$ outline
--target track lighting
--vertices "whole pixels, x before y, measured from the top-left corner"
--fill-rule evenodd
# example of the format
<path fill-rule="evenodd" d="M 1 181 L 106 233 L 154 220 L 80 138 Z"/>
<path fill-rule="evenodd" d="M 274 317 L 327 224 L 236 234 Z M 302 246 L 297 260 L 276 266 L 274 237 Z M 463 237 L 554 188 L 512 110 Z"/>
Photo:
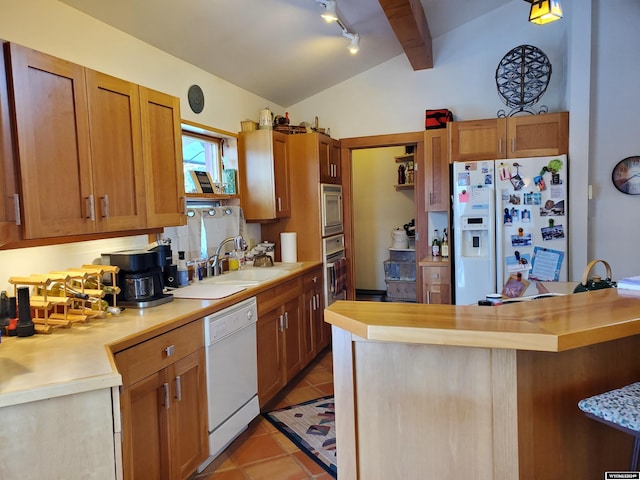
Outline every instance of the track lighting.
<path fill-rule="evenodd" d="M 328 23 L 334 22 L 338 20 L 336 9 L 336 0 L 322 0 L 320 1 L 316 0 L 326 9 L 321 15 L 325 20 Z"/>
<path fill-rule="evenodd" d="M 342 31 L 342 36 L 350 40 L 350 44 L 348 46 L 349 51 L 353 54 L 359 53 L 360 48 L 359 46 L 360 38 L 359 34 L 350 32 L 339 17 L 337 13 L 335 0 L 313 0 L 317 3 L 323 6 L 325 9 L 321 16 L 328 22 L 336 22 Z"/>
<path fill-rule="evenodd" d="M 559 0 L 533 0 L 530 11 L 529 20 L 531 23 L 544 24 L 557 20 L 562 19 L 563 15 L 561 6 Z"/>
<path fill-rule="evenodd" d="M 343 30 L 342 35 L 346 38 L 350 40 L 350 43 L 347 48 L 348 48 L 351 54 L 355 54 L 359 52 L 360 48 L 359 47 L 359 43 L 360 39 L 359 34 L 355 33 L 351 33 L 346 30 Z"/>

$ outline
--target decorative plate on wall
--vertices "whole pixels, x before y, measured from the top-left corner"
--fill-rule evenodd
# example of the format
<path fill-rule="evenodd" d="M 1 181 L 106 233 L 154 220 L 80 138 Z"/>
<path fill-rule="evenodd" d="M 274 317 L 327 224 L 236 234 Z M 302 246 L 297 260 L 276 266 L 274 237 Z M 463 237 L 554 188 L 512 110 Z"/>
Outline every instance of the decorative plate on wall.
<path fill-rule="evenodd" d="M 204 107 L 204 95 L 202 89 L 197 85 L 192 85 L 188 91 L 188 99 L 190 107 L 194 113 L 198 114 L 201 113 Z"/>
<path fill-rule="evenodd" d="M 537 47 L 529 45 L 521 45 L 509 51 L 502 59 L 497 67 L 495 76 L 498 91 L 504 103 L 512 109 L 508 117 L 520 112 L 537 113 L 525 107 L 533 106 L 544 94 L 550 81 L 552 70 L 551 64 L 547 56 Z M 497 115 L 501 117 L 507 116 L 504 110 L 500 110 Z M 540 111 L 546 111 L 547 107 L 542 106 Z"/>

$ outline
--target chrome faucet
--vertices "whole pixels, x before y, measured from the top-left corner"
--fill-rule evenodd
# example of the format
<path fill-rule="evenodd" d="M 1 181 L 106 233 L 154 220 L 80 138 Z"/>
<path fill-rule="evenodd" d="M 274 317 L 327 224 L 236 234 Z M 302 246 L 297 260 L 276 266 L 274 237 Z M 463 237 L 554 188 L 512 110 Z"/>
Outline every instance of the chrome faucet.
<path fill-rule="evenodd" d="M 234 250 L 244 250 L 246 247 L 246 243 L 244 239 L 240 234 L 236 236 L 228 237 L 221 241 L 216 248 L 215 252 L 209 259 L 208 264 L 208 276 L 217 276 L 222 274 L 222 263 L 220 260 L 220 253 L 223 246 L 227 243 L 234 241 Z"/>

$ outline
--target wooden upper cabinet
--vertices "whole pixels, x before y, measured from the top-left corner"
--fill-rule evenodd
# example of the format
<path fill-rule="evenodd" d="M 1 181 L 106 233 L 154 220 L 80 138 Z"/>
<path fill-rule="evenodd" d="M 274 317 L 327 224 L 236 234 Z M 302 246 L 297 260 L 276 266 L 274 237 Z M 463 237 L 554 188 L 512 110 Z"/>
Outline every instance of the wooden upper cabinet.
<path fill-rule="evenodd" d="M 505 158 L 506 153 L 505 146 L 506 119 L 501 118 L 499 119 L 474 120 L 468 121 L 452 122 L 449 124 L 450 140 L 450 157 L 451 161 L 463 161 L 490 160 L 500 158 Z"/>
<path fill-rule="evenodd" d="M 327 136 L 321 134 L 317 134 L 318 138 L 318 157 L 320 172 L 320 177 L 321 183 L 341 184 L 340 146 L 339 141 L 333 139 Z"/>
<path fill-rule="evenodd" d="M 140 114 L 139 85 L 87 69 L 87 87 L 89 99 L 91 146 L 91 156 L 93 172 L 93 189 L 95 201 L 95 214 L 98 231 L 115 231 L 139 229 L 146 226 L 144 171 Z"/>
<path fill-rule="evenodd" d="M 17 241 L 21 238 L 19 204 L 17 195 L 18 191 L 18 178 L 16 173 L 12 138 L 11 119 L 7 83 L 6 78 L 4 49 L 0 48 L 0 245 Z"/>
<path fill-rule="evenodd" d="M 274 170 L 276 209 L 276 218 L 282 218 L 289 217 L 291 213 L 290 176 L 288 149 L 287 141 L 287 137 L 283 135 L 275 135 L 273 139 Z"/>
<path fill-rule="evenodd" d="M 8 58 L 9 92 L 13 92 L 12 102 L 9 106 L 15 117 L 15 143 L 14 162 L 7 163 L 6 159 L 11 155 L 6 140 L 7 123 L 3 112 L 0 144 L 5 172 L 0 219 L 0 244 L 23 239 L 27 240 L 150 229 L 186 223 L 183 181 L 179 99 L 19 45 L 7 43 L 3 45 Z M 20 191 L 22 238 L 7 232 L 7 220 L 15 217 L 12 199 Z M 0 114 L 6 109 L 6 97 L 0 84 Z M 9 177 L 20 179 L 18 188 L 13 188 Z"/>
<path fill-rule="evenodd" d="M 507 158 L 550 156 L 568 153 L 568 139 L 569 119 L 568 112 L 560 112 L 546 114 L 511 117 L 507 119 Z"/>
<path fill-rule="evenodd" d="M 152 227 L 186 225 L 186 208 L 181 136 L 181 123 L 179 98 L 140 86 L 140 93 L 143 148 L 147 214 L 147 226 Z"/>
<path fill-rule="evenodd" d="M 288 217 L 291 215 L 289 156 L 286 134 L 270 130 L 257 130 L 249 132 L 240 132 L 238 143 L 241 202 L 245 219 L 257 221 Z"/>
<path fill-rule="evenodd" d="M 503 118 L 454 122 L 450 123 L 450 161 L 470 161 L 557 155 L 568 153 L 568 112 L 559 112 L 536 115 L 518 116 Z"/>
<path fill-rule="evenodd" d="M 425 131 L 425 156 L 426 160 L 425 167 L 423 172 L 418 171 L 418 175 L 422 175 L 425 183 L 425 211 L 443 211 L 448 212 L 450 207 L 449 190 L 449 167 L 448 144 L 448 134 L 447 129 L 438 129 Z"/>
<path fill-rule="evenodd" d="M 26 239 L 93 233 L 96 228 L 92 216 L 92 201 L 89 129 L 85 74 L 84 67 L 14 44 L 7 44 L 10 60 L 10 76 L 13 90 L 17 139 L 18 161 L 21 173 L 21 198 L 23 213 L 23 234 Z"/>

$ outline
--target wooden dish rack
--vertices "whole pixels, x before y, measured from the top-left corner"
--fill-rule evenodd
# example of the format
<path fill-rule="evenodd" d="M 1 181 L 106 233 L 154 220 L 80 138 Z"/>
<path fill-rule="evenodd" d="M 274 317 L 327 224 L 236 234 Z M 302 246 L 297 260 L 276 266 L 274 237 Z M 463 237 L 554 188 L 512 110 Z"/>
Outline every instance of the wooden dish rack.
<path fill-rule="evenodd" d="M 106 307 L 102 301 L 106 297 L 111 299 L 111 306 L 116 306 L 116 297 L 121 289 L 115 284 L 119 267 L 104 265 L 84 265 L 79 268 L 70 268 L 64 271 L 52 272 L 48 274 L 34 274 L 24 277 L 10 277 L 8 282 L 14 286 L 14 295 L 17 299 L 17 291 L 20 286 L 32 287 L 29 299 L 32 319 L 36 333 L 51 333 L 53 328 L 57 327 L 68 328 L 75 322 L 86 322 L 93 318 L 104 318 L 107 314 L 108 301 Z M 111 285 L 103 285 L 102 280 L 105 274 L 111 275 Z M 87 288 L 88 284 L 96 287 Z"/>

